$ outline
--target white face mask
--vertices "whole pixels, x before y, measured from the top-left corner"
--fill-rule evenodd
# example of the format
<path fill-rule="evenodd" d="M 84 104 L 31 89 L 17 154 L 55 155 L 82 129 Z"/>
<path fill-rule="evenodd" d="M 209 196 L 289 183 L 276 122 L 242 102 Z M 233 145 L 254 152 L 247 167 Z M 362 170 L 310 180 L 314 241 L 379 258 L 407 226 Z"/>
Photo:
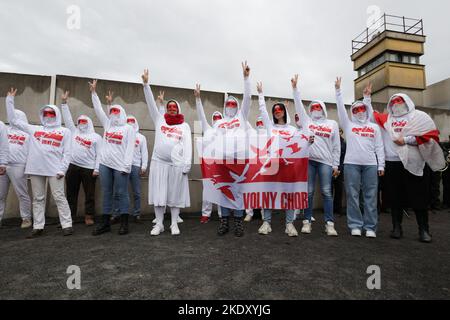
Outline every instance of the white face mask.
<path fill-rule="evenodd" d="M 120 115 L 118 114 L 111 114 L 110 117 L 110 121 L 112 125 L 118 125 L 120 121 Z"/>
<path fill-rule="evenodd" d="M 231 118 L 234 117 L 237 113 L 237 108 L 227 108 L 226 106 L 225 111 L 226 116 Z"/>
<path fill-rule="evenodd" d="M 313 120 L 319 120 L 323 118 L 324 116 L 324 115 L 323 111 L 319 111 L 315 110 L 317 111 L 312 111 L 311 114 L 311 118 L 312 116 Z"/>
<path fill-rule="evenodd" d="M 394 117 L 400 117 L 406 115 L 408 112 L 408 108 L 406 104 L 396 104 L 395 106 L 391 107 L 392 113 Z"/>
<path fill-rule="evenodd" d="M 88 130 L 88 124 L 78 124 L 78 129 L 82 132 L 84 133 L 85 132 Z"/>
<path fill-rule="evenodd" d="M 52 118 L 54 117 L 45 117 L 44 116 L 43 121 L 44 126 L 54 126 L 56 123 L 56 117 Z"/>
<path fill-rule="evenodd" d="M 359 122 L 366 122 L 367 120 L 367 114 L 364 112 L 360 112 L 354 115 L 355 119 Z"/>

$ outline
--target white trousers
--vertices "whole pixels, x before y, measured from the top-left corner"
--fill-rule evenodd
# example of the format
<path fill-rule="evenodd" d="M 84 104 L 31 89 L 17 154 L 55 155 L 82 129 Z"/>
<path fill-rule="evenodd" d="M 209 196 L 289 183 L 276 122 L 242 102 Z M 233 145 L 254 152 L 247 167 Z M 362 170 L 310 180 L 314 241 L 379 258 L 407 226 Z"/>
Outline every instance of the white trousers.
<path fill-rule="evenodd" d="M 202 201 L 202 216 L 204 216 L 211 217 L 213 205 L 212 203 L 206 200 Z M 220 218 L 221 216 L 221 210 L 220 206 L 217 206 L 218 210 L 218 214 Z"/>
<path fill-rule="evenodd" d="M 72 221 L 70 208 L 67 201 L 64 188 L 65 186 L 65 178 L 59 179 L 52 177 L 30 175 L 33 198 L 33 216 L 34 220 L 33 229 L 44 229 L 45 223 L 45 214 L 46 192 L 46 184 L 49 184 L 52 195 L 58 210 L 60 222 L 63 229 L 72 227 Z"/>
<path fill-rule="evenodd" d="M 6 174 L 0 177 L 0 221 L 2 220 L 4 213 L 6 205 L 6 201 L 10 185 L 11 183 L 19 201 L 20 215 L 22 219 L 31 219 L 31 201 L 28 189 L 27 177 L 24 172 L 26 167 L 23 165 L 17 165 L 15 166 L 8 166 L 6 170 Z"/>

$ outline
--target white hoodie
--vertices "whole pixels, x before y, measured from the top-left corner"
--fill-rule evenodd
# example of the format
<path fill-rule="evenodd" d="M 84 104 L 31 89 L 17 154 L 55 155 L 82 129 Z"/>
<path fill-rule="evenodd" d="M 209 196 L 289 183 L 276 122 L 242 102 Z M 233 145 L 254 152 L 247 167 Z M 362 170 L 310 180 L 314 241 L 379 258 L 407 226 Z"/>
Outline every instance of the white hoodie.
<path fill-rule="evenodd" d="M 27 160 L 29 149 L 29 134 L 21 130 L 13 125 L 7 126 L 10 153 L 9 158 L 9 165 L 13 165 L 25 166 Z M 24 112 L 15 109 L 16 117 L 28 123 L 28 119 Z"/>
<path fill-rule="evenodd" d="M 142 171 L 146 171 L 148 166 L 148 154 L 147 141 L 145 137 L 145 136 L 140 133 L 139 132 L 139 124 L 137 120 L 134 116 L 130 115 L 126 118 L 129 119 L 134 119 L 135 123 L 130 125 L 134 128 L 134 129 L 136 133 L 136 140 L 134 153 L 133 157 L 133 161 L 132 165 L 135 166 L 139 167 Z"/>
<path fill-rule="evenodd" d="M 136 137 L 136 132 L 131 126 L 126 123 L 126 114 L 122 106 L 118 105 L 108 106 L 108 114 L 111 108 L 116 108 L 120 110 L 119 116 L 117 117 L 113 116 L 109 117 L 105 114 L 98 96 L 94 91 L 92 94 L 92 100 L 95 112 L 104 129 L 103 141 L 101 151 L 100 164 L 115 170 L 122 172 L 130 173 L 131 171 L 133 157 Z"/>
<path fill-rule="evenodd" d="M 4 123 L 0 121 L 0 166 L 5 166 L 8 164 L 9 150 L 8 136 L 7 129 Z"/>
<path fill-rule="evenodd" d="M 272 116 L 267 112 L 264 94 L 262 92 L 259 96 L 259 109 L 263 123 L 267 133 L 267 137 L 276 136 L 284 138 L 289 138 L 293 136 L 298 132 L 298 129 L 291 125 L 290 124 L 291 120 L 288 112 L 285 107 L 286 123 L 285 125 L 276 124 Z M 272 108 L 272 114 L 273 116 L 273 111 L 275 104 Z"/>
<path fill-rule="evenodd" d="M 70 130 L 61 126 L 61 114 L 59 108 L 53 105 L 47 105 L 41 108 L 39 112 L 42 125 L 31 125 L 22 119 L 17 117 L 14 106 L 14 97 L 9 95 L 6 99 L 7 114 L 13 126 L 29 134 L 30 142 L 25 174 L 41 176 L 53 177 L 59 174 L 65 175 L 70 163 L 71 155 L 71 134 Z M 56 120 L 52 123 L 47 123 L 43 116 L 43 109 L 48 108 L 53 109 L 56 115 Z"/>
<path fill-rule="evenodd" d="M 358 101 L 353 104 L 350 111 L 351 115 L 351 121 L 349 118 L 344 103 L 341 90 L 336 90 L 336 97 L 339 121 L 341 127 L 344 131 L 347 144 L 345 159 L 343 164 L 364 165 L 378 165 L 378 171 L 384 171 L 385 165 L 385 158 L 383 141 L 380 128 L 375 124 L 371 123 L 369 120 L 368 106 L 362 102 Z M 362 104 L 366 105 L 365 120 L 361 121 L 355 118 L 353 114 L 353 109 L 357 106 Z"/>
<path fill-rule="evenodd" d="M 192 156 L 192 140 L 190 126 L 185 122 L 179 125 L 168 125 L 164 117 L 156 105 L 152 92 L 148 84 L 144 84 L 144 93 L 150 116 L 155 125 L 155 142 L 152 157 L 152 161 L 156 161 L 182 168 L 183 173 L 187 174 L 191 170 Z M 181 106 L 177 101 L 171 100 L 177 103 L 179 114 L 182 114 Z"/>
<path fill-rule="evenodd" d="M 336 121 L 327 119 L 327 111 L 326 106 L 322 101 L 318 100 L 312 101 L 308 109 L 310 110 L 312 105 L 318 103 L 321 105 L 324 114 L 322 118 L 318 119 L 313 119 L 307 114 L 301 99 L 300 93 L 298 89 L 294 89 L 293 93 L 296 111 L 299 116 L 302 128 L 309 128 L 310 132 L 316 136 L 314 142 L 310 148 L 310 155 L 308 159 L 331 166 L 335 169 L 338 169 L 340 162 L 340 145 L 339 128 Z"/>
<path fill-rule="evenodd" d="M 84 115 L 78 116 L 77 123 L 81 120 L 85 120 L 88 122 L 86 127 L 80 125 L 76 126 L 72 118 L 71 113 L 67 104 L 62 104 L 61 108 L 64 121 L 66 126 L 72 133 L 72 145 L 71 149 L 72 153 L 71 159 L 71 163 L 77 166 L 88 169 L 92 169 L 98 172 L 99 168 L 101 149 L 102 141 L 102 137 L 96 133 L 91 119 Z"/>

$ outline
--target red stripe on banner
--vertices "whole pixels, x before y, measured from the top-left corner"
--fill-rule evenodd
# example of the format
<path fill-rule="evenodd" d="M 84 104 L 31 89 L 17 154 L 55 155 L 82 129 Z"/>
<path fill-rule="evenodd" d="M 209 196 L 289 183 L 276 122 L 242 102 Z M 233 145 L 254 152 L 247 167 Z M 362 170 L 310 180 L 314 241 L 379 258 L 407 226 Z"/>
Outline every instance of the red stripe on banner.
<path fill-rule="evenodd" d="M 422 145 L 428 143 L 431 139 L 435 140 L 438 144 L 440 140 L 439 138 L 439 134 L 440 134 L 439 130 L 433 130 L 420 137 L 416 137 L 416 139 L 419 145 Z"/>
<path fill-rule="evenodd" d="M 237 160 L 233 161 L 239 163 L 218 163 L 223 160 L 201 158 L 201 166 L 202 174 L 204 179 L 210 179 L 214 184 L 225 183 L 235 183 L 238 176 L 239 178 L 239 183 L 269 183 L 273 182 L 288 183 L 292 183 L 307 182 L 308 174 L 308 158 L 297 158 L 291 159 L 279 158 L 275 158 L 268 160 L 264 163 L 256 159 Z M 241 177 L 248 164 L 249 166 L 247 172 Z"/>

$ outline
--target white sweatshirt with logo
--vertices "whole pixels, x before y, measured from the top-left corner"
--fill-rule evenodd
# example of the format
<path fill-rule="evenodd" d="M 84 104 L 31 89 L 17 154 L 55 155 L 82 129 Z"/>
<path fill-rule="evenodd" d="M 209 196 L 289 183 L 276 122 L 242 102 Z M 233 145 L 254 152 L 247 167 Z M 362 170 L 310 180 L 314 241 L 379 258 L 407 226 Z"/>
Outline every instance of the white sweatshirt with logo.
<path fill-rule="evenodd" d="M 106 115 L 103 109 L 99 97 L 94 91 L 92 94 L 92 100 L 95 112 L 104 129 L 103 142 L 101 148 L 100 164 L 110 168 L 121 172 L 130 173 L 131 171 L 132 163 L 134 152 L 136 136 L 136 132 L 131 126 L 126 123 L 126 114 L 122 106 L 118 105 L 108 106 L 108 114 L 111 108 L 116 108 L 120 110 L 119 116 L 115 119 Z"/>
<path fill-rule="evenodd" d="M 13 125 L 7 126 L 10 153 L 8 162 L 10 166 L 25 166 L 27 160 L 29 149 L 29 134 L 21 130 Z M 15 109 L 16 117 L 27 123 L 29 122 L 24 112 Z"/>
<path fill-rule="evenodd" d="M 310 109 L 312 104 L 319 103 L 322 107 L 324 113 L 324 117 L 318 120 L 313 120 L 306 111 L 304 106 L 298 89 L 294 89 L 293 93 L 296 111 L 299 116 L 303 128 L 309 128 L 310 132 L 315 135 L 315 139 L 309 150 L 310 154 L 309 159 L 333 167 L 333 169 L 338 169 L 340 161 L 340 145 L 339 128 L 336 121 L 327 119 L 327 111 L 326 106 L 322 101 L 318 100 L 312 101 L 309 108 Z"/>
<path fill-rule="evenodd" d="M 190 126 L 185 122 L 179 125 L 167 125 L 164 115 L 161 114 L 156 104 L 150 87 L 148 84 L 144 84 L 144 93 L 150 116 L 155 126 L 155 142 L 152 157 L 152 161 L 162 162 L 170 165 L 182 168 L 183 173 L 187 174 L 191 170 L 192 156 L 192 140 Z M 181 107 L 177 101 L 173 101 L 178 105 L 179 114 L 182 114 Z"/>
<path fill-rule="evenodd" d="M 30 142 L 28 156 L 25 170 L 25 174 L 41 176 L 53 177 L 59 174 L 65 175 L 70 163 L 71 155 L 71 134 L 70 130 L 61 126 L 61 114 L 59 108 L 53 105 L 47 105 L 41 108 L 39 112 L 42 125 L 31 125 L 16 116 L 14 105 L 14 97 L 8 96 L 6 99 L 6 105 L 8 118 L 13 126 L 29 134 Z M 44 120 L 43 113 L 44 108 L 49 108 L 53 109 L 56 115 L 56 122 L 49 124 Z"/>
<path fill-rule="evenodd" d="M 385 158 L 384 147 L 380 129 L 377 125 L 370 122 L 369 117 L 368 108 L 366 105 L 366 120 L 360 123 L 353 115 L 352 110 L 361 102 L 355 102 L 351 108 L 351 120 L 349 119 L 347 111 L 345 107 L 341 90 L 336 90 L 336 97 L 339 121 L 341 127 L 344 131 L 347 145 L 344 163 L 345 164 L 378 166 L 378 170 L 384 171 L 385 165 Z"/>
<path fill-rule="evenodd" d="M 91 119 L 84 115 L 79 116 L 77 120 L 77 124 L 80 120 L 84 120 L 88 121 L 86 129 L 80 129 L 73 121 L 70 110 L 67 104 L 62 104 L 61 108 L 64 121 L 67 128 L 72 132 L 71 163 L 77 166 L 88 169 L 92 169 L 98 172 L 99 170 L 100 157 L 101 153 L 102 138 L 99 134 L 95 133 L 94 127 Z"/>
<path fill-rule="evenodd" d="M 0 166 L 5 166 L 8 164 L 9 150 L 8 136 L 7 129 L 4 123 L 0 121 Z"/>
<path fill-rule="evenodd" d="M 131 125 L 133 127 L 136 132 L 136 140 L 133 158 L 133 161 L 132 165 L 140 168 L 142 171 L 146 171 L 148 166 L 148 154 L 147 141 L 145 136 L 140 133 L 139 132 L 139 124 L 137 120 L 134 116 L 128 116 L 128 119 L 132 118 L 133 120 L 134 118 L 135 123 Z"/>

